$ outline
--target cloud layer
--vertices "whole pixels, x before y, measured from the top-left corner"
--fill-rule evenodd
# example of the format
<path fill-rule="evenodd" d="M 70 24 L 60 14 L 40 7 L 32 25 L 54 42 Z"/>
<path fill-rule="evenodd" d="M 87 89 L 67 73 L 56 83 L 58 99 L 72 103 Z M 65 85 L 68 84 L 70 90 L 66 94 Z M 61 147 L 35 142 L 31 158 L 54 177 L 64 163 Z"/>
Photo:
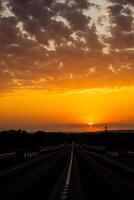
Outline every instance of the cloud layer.
<path fill-rule="evenodd" d="M 133 57 L 134 53 L 134 3 L 130 0 L 110 0 L 104 7 L 103 4 L 97 4 L 98 1 L 82 0 L 22 0 L 2 0 L 0 4 L 0 78 L 0 91 L 8 91 L 23 88 L 47 88 L 51 89 L 70 88 L 84 88 L 101 86 L 134 84 L 133 77 L 134 70 L 133 67 L 134 61 Z M 105 0 L 101 1 L 105 4 Z"/>

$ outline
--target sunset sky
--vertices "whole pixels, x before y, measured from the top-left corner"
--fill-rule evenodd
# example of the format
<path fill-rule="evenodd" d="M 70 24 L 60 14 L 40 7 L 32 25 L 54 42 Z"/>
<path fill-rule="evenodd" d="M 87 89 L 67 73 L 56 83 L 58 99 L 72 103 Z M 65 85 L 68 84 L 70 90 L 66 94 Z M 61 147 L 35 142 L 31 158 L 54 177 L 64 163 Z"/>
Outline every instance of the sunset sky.
<path fill-rule="evenodd" d="M 65 131 L 87 131 L 103 129 L 106 123 L 112 129 L 134 129 L 134 0 L 1 0 L 0 3 L 0 129 L 16 129 L 20 128 L 28 130 Z"/>

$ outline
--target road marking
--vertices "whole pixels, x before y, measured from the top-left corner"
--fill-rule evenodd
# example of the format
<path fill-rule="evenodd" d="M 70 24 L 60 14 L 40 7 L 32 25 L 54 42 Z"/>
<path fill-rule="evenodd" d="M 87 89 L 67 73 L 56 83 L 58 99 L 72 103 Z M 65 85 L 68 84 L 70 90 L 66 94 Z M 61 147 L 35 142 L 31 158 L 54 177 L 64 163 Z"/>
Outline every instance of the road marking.
<path fill-rule="evenodd" d="M 69 188 L 71 176 L 71 172 L 73 160 L 74 148 L 74 146 L 72 142 L 72 146 L 71 155 L 70 162 L 67 175 L 66 180 L 64 187 L 62 191 L 61 198 L 61 200 L 66 200 L 68 195 Z"/>

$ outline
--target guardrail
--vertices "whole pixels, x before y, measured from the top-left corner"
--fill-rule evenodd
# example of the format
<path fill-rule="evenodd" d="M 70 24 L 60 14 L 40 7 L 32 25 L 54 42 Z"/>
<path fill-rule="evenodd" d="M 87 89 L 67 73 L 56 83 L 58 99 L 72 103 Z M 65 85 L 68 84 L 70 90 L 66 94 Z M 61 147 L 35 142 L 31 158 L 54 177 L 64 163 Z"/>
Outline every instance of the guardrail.
<path fill-rule="evenodd" d="M 0 154 L 0 161 L 2 159 L 14 157 L 16 156 L 16 152 L 8 152 L 10 153 L 6 153 Z"/>

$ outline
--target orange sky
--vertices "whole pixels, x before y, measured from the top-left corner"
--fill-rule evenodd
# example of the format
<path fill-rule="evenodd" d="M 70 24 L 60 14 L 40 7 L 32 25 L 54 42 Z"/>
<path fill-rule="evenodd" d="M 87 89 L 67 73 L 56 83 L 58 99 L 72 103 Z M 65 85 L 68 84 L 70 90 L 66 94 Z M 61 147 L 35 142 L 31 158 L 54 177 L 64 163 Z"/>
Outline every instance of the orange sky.
<path fill-rule="evenodd" d="M 133 123 L 134 119 L 134 113 L 131 111 L 134 110 L 134 87 L 121 87 L 119 88 L 101 88 L 80 90 L 76 90 L 60 92 L 53 92 L 42 90 L 27 90 L 17 91 L 11 94 L 1 96 L 0 107 L 1 107 L 0 118 L 1 123 L 0 126 L 2 129 L 7 128 L 19 128 L 23 127 L 24 129 L 31 130 L 44 129 L 42 130 L 55 131 L 61 130 L 68 131 L 86 131 L 95 130 L 98 128 L 103 129 L 105 123 L 109 124 L 109 128 L 128 128 L 128 124 L 132 128 Z M 94 123 L 94 129 L 88 126 L 90 122 Z"/>
<path fill-rule="evenodd" d="M 103 129 L 105 122 L 111 129 L 134 129 L 134 29 L 134 5 L 133 1 L 127 0 L 79 0 L 65 0 L 39 1 L 31 0 L 29 1 L 11 0 L 0 1 L 0 129 L 20 128 L 30 130 L 34 130 L 41 129 L 51 131 L 63 130 L 66 131 L 86 131 Z M 93 127 L 89 127 L 88 123 L 94 123 Z"/>

